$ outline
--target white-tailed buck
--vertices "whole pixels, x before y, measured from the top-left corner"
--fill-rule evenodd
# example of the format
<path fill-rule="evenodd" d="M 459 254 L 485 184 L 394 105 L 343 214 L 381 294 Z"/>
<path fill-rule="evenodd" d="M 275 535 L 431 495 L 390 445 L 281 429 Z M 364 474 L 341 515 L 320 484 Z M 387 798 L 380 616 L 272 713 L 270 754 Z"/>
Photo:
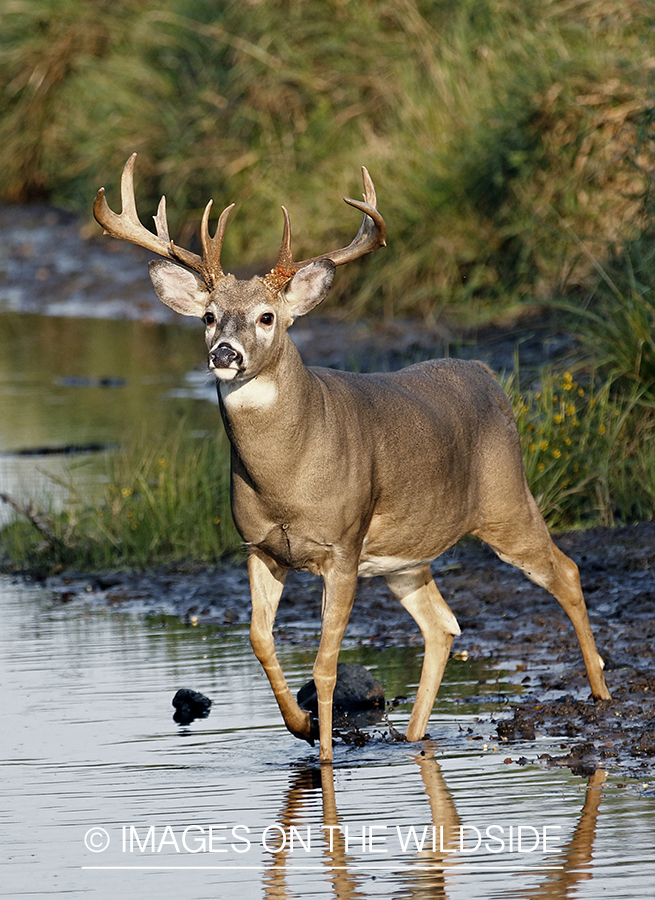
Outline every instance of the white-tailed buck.
<path fill-rule="evenodd" d="M 365 201 L 345 200 L 365 215 L 350 246 L 296 263 L 291 259 L 289 217 L 284 209 L 284 231 L 278 262 L 267 275 L 242 281 L 222 271 L 220 255 L 229 207 L 220 215 L 214 238 L 209 233 L 210 200 L 201 222 L 202 257 L 177 246 L 169 236 L 163 197 L 155 219 L 156 235 L 141 225 L 135 207 L 132 156 L 122 172 L 122 214 L 112 212 L 101 188 L 94 204 L 95 217 L 109 235 L 144 246 L 167 259 L 150 262 L 150 274 L 159 299 L 181 314 L 204 319 L 209 366 L 217 381 L 222 418 L 232 446 L 232 506 L 235 523 L 249 550 L 249 574 L 252 599 L 251 642 L 267 674 L 289 732 L 313 744 L 317 726 L 292 696 L 276 656 L 272 629 L 288 569 L 308 570 L 323 577 L 322 632 L 313 671 L 319 706 L 320 759 L 332 758 L 332 700 L 339 650 L 353 604 L 358 576 L 383 575 L 390 589 L 417 622 L 426 644 L 421 678 L 406 735 L 411 742 L 423 738 L 458 624 L 431 577 L 430 562 L 466 534 L 474 534 L 557 599 L 572 621 L 579 640 L 593 697 L 610 698 L 583 599 L 577 566 L 554 545 L 526 482 L 516 426 L 508 398 L 481 364 L 453 359 L 426 361 L 393 373 L 359 374 L 305 366 L 286 331 L 296 318 L 316 307 L 328 294 L 336 267 L 385 245 L 385 224 L 376 207 L 375 189 L 364 168 Z"/>

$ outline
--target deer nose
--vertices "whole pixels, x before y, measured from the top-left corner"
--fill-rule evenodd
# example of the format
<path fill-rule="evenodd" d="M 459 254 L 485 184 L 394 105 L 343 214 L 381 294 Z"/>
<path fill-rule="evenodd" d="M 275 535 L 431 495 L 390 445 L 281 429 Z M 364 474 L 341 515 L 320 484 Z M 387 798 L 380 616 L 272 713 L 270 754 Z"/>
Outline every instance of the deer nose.
<path fill-rule="evenodd" d="M 233 362 L 239 365 L 243 362 L 243 358 L 242 354 L 227 343 L 222 342 L 209 355 L 209 359 L 212 366 L 216 368 L 228 368 Z"/>

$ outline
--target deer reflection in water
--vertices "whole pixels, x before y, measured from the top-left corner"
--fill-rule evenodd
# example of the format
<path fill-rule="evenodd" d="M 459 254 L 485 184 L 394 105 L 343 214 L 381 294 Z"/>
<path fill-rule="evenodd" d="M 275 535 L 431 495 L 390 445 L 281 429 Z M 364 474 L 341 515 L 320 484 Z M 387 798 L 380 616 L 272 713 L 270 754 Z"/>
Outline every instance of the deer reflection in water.
<path fill-rule="evenodd" d="M 415 756 L 428 800 L 434 836 L 423 842 L 423 849 L 385 867 L 385 874 L 393 876 L 393 883 L 387 886 L 389 897 L 417 900 L 447 900 L 449 885 L 455 887 L 469 862 L 460 855 L 460 818 L 438 762 L 430 752 Z M 315 807 L 317 790 L 322 792 L 322 863 L 335 900 L 357 900 L 368 895 L 363 883 L 369 881 L 376 867 L 358 861 L 349 849 L 337 808 L 333 766 L 323 764 L 320 768 L 304 765 L 294 773 L 277 820 L 286 835 L 294 828 L 302 835 L 302 824 Z M 598 769 L 589 779 L 584 803 L 578 822 L 567 844 L 557 843 L 557 852 L 540 868 L 535 866 L 530 875 L 542 879 L 527 890 L 521 886 L 498 889 L 493 896 L 507 900 L 543 900 L 562 900 L 573 896 L 575 887 L 591 876 L 592 851 L 603 786 L 607 774 Z M 291 900 L 299 894 L 288 885 L 289 874 L 302 869 L 297 853 L 284 843 L 277 852 L 272 852 L 270 864 L 264 878 L 264 895 L 267 900 Z M 514 872 L 510 877 L 519 879 L 522 873 Z"/>

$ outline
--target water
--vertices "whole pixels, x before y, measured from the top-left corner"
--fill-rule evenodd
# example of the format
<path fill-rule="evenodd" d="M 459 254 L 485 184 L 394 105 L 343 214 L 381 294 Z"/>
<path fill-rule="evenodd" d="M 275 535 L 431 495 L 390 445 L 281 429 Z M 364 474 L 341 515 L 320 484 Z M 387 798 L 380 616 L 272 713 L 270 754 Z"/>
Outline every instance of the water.
<path fill-rule="evenodd" d="M 655 791 L 597 774 L 592 783 L 565 770 L 545 770 L 535 760 L 553 745 L 545 740 L 510 748 L 513 759 L 523 754 L 532 762 L 524 767 L 506 764 L 507 748 L 498 745 L 484 711 L 497 707 L 496 697 L 474 706 L 458 698 L 467 692 L 448 684 L 429 725 L 433 740 L 412 746 L 375 739 L 361 749 L 338 744 L 333 767 L 319 767 L 316 751 L 286 733 L 269 687 L 242 630 L 184 626 L 172 618 L 106 611 L 82 604 L 54 604 L 47 590 L 0 579 L 0 673 L 3 701 L 0 897 L 115 898 L 122 895 L 149 898 L 344 898 L 597 897 L 604 892 L 615 898 L 651 897 L 655 874 Z M 171 700 L 178 687 L 194 687 L 214 699 L 210 716 L 183 728 L 173 723 Z M 361 658 L 376 660 L 376 675 L 411 694 L 420 652 L 403 650 L 408 678 L 404 685 L 397 653 L 368 651 Z M 314 648 L 280 647 L 280 657 L 294 691 L 308 678 Z M 404 728 L 409 709 L 403 705 L 391 714 L 395 727 Z M 454 671 L 461 688 L 466 686 L 466 663 Z M 480 676 L 479 664 L 469 671 L 469 689 Z M 469 725 L 484 741 L 466 740 Z M 360 651 L 352 646 L 346 656 L 355 662 Z"/>
<path fill-rule="evenodd" d="M 498 672 L 483 671 L 481 663 L 451 660 L 429 728 L 434 740 L 415 746 L 373 740 L 364 747 L 337 746 L 334 767 L 319 767 L 316 751 L 286 733 L 269 686 L 242 630 L 185 626 L 171 618 L 105 610 L 77 603 L 55 604 L 49 592 L 0 577 L 0 680 L 3 702 L 0 798 L 0 897 L 179 898 L 403 898 L 652 897 L 655 880 L 655 790 L 652 786 L 597 774 L 593 784 L 564 770 L 547 770 L 537 762 L 541 752 L 562 753 L 560 746 L 544 739 L 509 749 L 499 744 L 488 714 L 502 707 L 501 697 L 518 689 Z M 20 449 L 91 443 L 115 444 L 142 430 L 164 433 L 183 415 L 199 431 L 218 427 L 202 372 L 203 344 L 199 330 L 122 321 L 60 319 L 0 313 L 0 490 L 31 498 L 67 482 L 72 461 L 75 481 L 91 490 L 102 470 L 100 454 L 30 457 L 8 455 Z M 372 666 L 390 696 L 414 693 L 422 659 L 413 647 L 377 651 L 352 644 L 342 658 Z M 171 700 L 179 686 L 197 689 L 214 699 L 211 716 L 182 729 L 173 723 Z M 280 659 L 294 691 L 309 678 L 315 648 L 280 647 Z M 410 709 L 402 703 L 391 716 L 402 732 Z M 509 756 L 531 760 L 524 768 L 503 762 Z"/>
<path fill-rule="evenodd" d="M 56 318 L 17 313 L 0 313 L 0 492 L 7 492 L 21 499 L 42 501 L 46 496 L 65 497 L 72 476 L 77 490 L 91 490 L 103 468 L 102 454 L 81 454 L 74 457 L 55 454 L 21 456 L 16 451 L 43 449 L 51 450 L 68 445 L 114 445 L 147 434 L 165 434 L 183 417 L 192 429 L 206 432 L 219 427 L 217 408 L 209 402 L 216 395 L 203 370 L 204 348 L 202 329 L 132 321 Z M 10 517 L 9 508 L 0 503 L 0 524 Z"/>

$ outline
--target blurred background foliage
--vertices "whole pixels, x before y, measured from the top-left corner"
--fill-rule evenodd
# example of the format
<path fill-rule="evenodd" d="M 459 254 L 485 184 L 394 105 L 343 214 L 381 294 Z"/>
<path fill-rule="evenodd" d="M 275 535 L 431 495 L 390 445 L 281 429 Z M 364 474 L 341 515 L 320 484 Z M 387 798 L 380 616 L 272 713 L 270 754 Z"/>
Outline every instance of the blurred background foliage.
<path fill-rule="evenodd" d="M 229 223 L 224 259 L 235 270 L 261 269 L 275 258 L 281 232 L 281 202 L 290 209 L 297 259 L 348 243 L 357 228 L 357 218 L 338 198 L 361 195 L 360 165 L 369 167 L 389 229 L 389 248 L 340 272 L 331 303 L 353 314 L 418 315 L 430 320 L 445 311 L 469 322 L 516 303 L 582 297 L 604 322 L 603 299 L 644 295 L 635 282 L 635 253 L 642 269 L 654 231 L 652 187 L 655 162 L 655 3 L 647 0 L 223 0 L 0 0 L 0 135 L 1 201 L 46 201 L 88 214 L 97 187 L 107 185 L 110 204 L 117 207 L 119 173 L 129 154 L 138 150 L 137 193 L 142 220 L 147 223 L 161 192 L 167 195 L 171 224 L 180 244 L 191 244 L 206 199 L 213 196 L 219 209 L 235 199 L 240 207 Z M 591 294 L 606 266 L 613 268 L 610 293 Z M 644 284 L 653 270 L 647 266 L 639 277 Z"/>

